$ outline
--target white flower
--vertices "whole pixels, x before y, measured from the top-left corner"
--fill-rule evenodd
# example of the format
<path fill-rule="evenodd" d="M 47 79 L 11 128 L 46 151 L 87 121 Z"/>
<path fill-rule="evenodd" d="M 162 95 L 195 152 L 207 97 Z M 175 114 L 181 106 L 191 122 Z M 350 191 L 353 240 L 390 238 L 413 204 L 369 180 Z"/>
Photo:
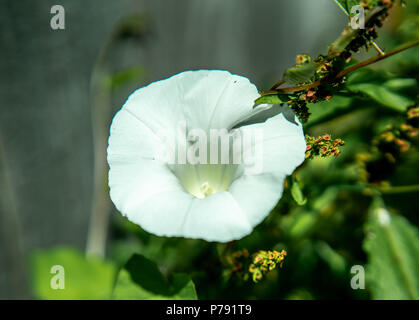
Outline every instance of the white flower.
<path fill-rule="evenodd" d="M 115 116 L 111 126 L 108 150 L 110 196 L 118 210 L 129 219 L 149 232 L 163 236 L 178 236 L 224 242 L 244 237 L 269 214 L 282 195 L 284 179 L 304 160 L 306 147 L 302 126 L 292 113 L 292 120 L 282 112 L 262 122 L 241 126 L 234 132 L 232 128 L 260 111 L 267 110 L 271 106 L 264 105 L 254 108 L 254 101 L 259 95 L 255 86 L 246 78 L 223 71 L 200 70 L 183 72 L 165 80 L 155 82 L 134 92 Z M 195 129 L 208 133 L 212 129 L 228 129 L 224 133 L 234 140 L 238 131 L 243 136 L 247 134 L 254 137 L 250 144 L 258 151 L 254 163 L 203 164 L 179 163 L 175 164 L 161 161 L 158 155 L 162 150 L 178 152 L 180 138 L 175 139 L 177 145 L 172 151 L 165 138 L 178 137 L 180 123 L 186 124 L 186 134 Z M 262 164 L 261 170 L 254 170 L 257 163 Z M 243 153 L 250 148 L 243 147 Z M 257 130 L 264 135 L 256 135 Z"/>

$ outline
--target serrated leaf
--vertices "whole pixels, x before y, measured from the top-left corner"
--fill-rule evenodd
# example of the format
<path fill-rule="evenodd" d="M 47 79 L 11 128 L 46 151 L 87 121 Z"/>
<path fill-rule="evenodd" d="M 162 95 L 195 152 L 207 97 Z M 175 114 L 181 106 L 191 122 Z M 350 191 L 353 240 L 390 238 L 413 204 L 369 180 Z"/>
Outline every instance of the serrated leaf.
<path fill-rule="evenodd" d="M 369 221 L 366 227 L 367 233 L 367 237 L 364 241 L 363 246 L 368 256 L 368 262 L 366 270 L 366 285 L 370 288 L 373 299 L 419 299 L 419 233 L 417 228 L 411 224 L 404 217 L 392 215 L 384 208 L 379 207 L 374 209 L 370 212 Z"/>
<path fill-rule="evenodd" d="M 173 275 L 172 281 L 168 282 L 163 276 L 155 263 L 141 255 L 134 254 L 124 267 L 119 273 L 113 295 L 113 298 L 118 300 L 122 299 L 137 300 L 154 300 L 158 299 L 171 300 L 196 300 L 197 297 L 194 285 L 188 276 L 183 274 L 177 274 Z"/>
<path fill-rule="evenodd" d="M 283 78 L 287 83 L 294 84 L 301 84 L 306 83 L 311 81 L 315 74 L 315 72 L 319 64 L 314 62 L 310 62 L 310 63 L 299 65 L 295 67 L 287 69 L 284 73 Z"/>
<path fill-rule="evenodd" d="M 35 296 L 40 299 L 63 300 L 106 299 L 110 299 L 116 274 L 116 267 L 112 264 L 97 258 L 87 258 L 80 252 L 72 248 L 59 248 L 51 250 L 35 252 L 31 257 L 31 280 Z M 51 268 L 56 265 L 62 266 L 64 271 L 64 289 L 53 289 L 51 285 L 51 281 L 55 274 L 51 272 Z"/>
<path fill-rule="evenodd" d="M 344 10 L 345 8 L 346 13 L 349 15 L 351 11 L 351 8 L 356 5 L 360 5 L 358 4 L 363 1 L 359 0 L 336 0 L 336 3 L 337 1 Z"/>

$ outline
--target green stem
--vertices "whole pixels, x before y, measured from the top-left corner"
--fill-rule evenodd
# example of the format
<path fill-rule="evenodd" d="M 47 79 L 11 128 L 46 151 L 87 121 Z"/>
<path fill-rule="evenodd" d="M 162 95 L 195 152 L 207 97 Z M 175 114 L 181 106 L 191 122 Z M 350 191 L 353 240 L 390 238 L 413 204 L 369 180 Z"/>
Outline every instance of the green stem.
<path fill-rule="evenodd" d="M 264 92 L 260 95 L 292 93 L 310 89 L 316 87 L 332 80 L 335 81 L 349 73 L 377 62 L 396 54 L 416 46 L 419 45 L 419 40 L 412 42 L 406 44 L 400 47 L 388 52 L 383 55 L 379 55 L 366 60 L 350 67 L 339 72 L 333 79 L 325 78 L 321 79 L 309 84 L 277 89 Z"/>

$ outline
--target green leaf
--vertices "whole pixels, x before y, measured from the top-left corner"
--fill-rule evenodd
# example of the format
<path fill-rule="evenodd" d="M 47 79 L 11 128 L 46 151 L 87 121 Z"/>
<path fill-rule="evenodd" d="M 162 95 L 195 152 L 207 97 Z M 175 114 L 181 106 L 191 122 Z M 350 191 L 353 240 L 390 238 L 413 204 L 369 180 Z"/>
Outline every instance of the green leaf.
<path fill-rule="evenodd" d="M 263 104 L 278 104 L 287 103 L 289 100 L 289 96 L 285 94 L 280 95 L 278 94 L 267 94 L 269 95 L 264 95 L 256 99 L 254 102 L 256 105 Z"/>
<path fill-rule="evenodd" d="M 359 32 L 359 30 L 355 30 L 351 28 L 349 28 L 330 45 L 329 50 L 330 53 L 335 52 L 335 53 L 343 51 L 346 47 L 356 36 Z M 354 0 L 350 1 L 346 0 L 335 0 L 335 2 L 349 18 L 352 6 L 355 5 L 359 4 L 359 1 Z"/>
<path fill-rule="evenodd" d="M 405 112 L 408 106 L 414 102 L 413 100 L 395 91 L 395 89 L 401 89 L 401 86 L 412 85 L 412 79 L 396 79 L 399 81 L 387 81 L 388 75 L 381 72 L 377 72 L 367 69 L 362 69 L 350 74 L 347 79 L 345 86 L 346 89 L 354 93 L 363 95 L 370 98 L 376 102 L 382 105 L 399 112 Z"/>
<path fill-rule="evenodd" d="M 411 88 L 415 87 L 419 83 L 417 83 L 416 79 L 408 78 L 394 78 L 396 79 L 391 79 L 385 82 L 384 85 L 386 87 L 392 90 L 399 90 Z"/>
<path fill-rule="evenodd" d="M 295 176 L 291 176 L 288 180 L 291 184 L 291 194 L 296 203 L 301 206 L 302 205 L 306 204 L 307 200 L 302 191 Z"/>
<path fill-rule="evenodd" d="M 354 85 L 373 82 L 376 83 L 380 83 L 385 82 L 388 78 L 388 74 L 379 71 L 375 71 L 371 69 L 367 68 L 363 68 L 355 71 L 347 75 L 347 79 L 345 83 L 345 85 Z"/>
<path fill-rule="evenodd" d="M 368 256 L 368 264 L 366 270 L 366 283 L 370 288 L 373 299 L 419 299 L 419 234 L 418 229 L 407 221 L 404 217 L 392 215 L 385 209 L 381 207 L 375 207 L 370 213 L 369 220 L 367 227 L 367 237 L 364 241 L 363 247 Z"/>
<path fill-rule="evenodd" d="M 352 14 L 351 13 L 351 8 L 354 6 L 359 5 L 364 1 L 362 0 L 335 0 L 335 1 L 343 10 L 348 15 Z M 379 5 L 379 0 L 369 0 L 368 3 L 368 7 L 369 7 L 372 9 Z"/>
<path fill-rule="evenodd" d="M 191 279 L 187 276 L 189 275 L 177 273 L 179 274 L 174 274 L 172 278 L 173 292 L 175 292 L 175 296 L 174 294 L 171 299 L 197 300 L 198 298 L 196 293 L 195 286 Z"/>
<path fill-rule="evenodd" d="M 261 96 L 255 100 L 255 103 L 256 105 L 261 104 L 276 104 L 287 103 L 289 100 L 289 96 L 286 94 L 279 94 L 273 93 L 275 94 L 268 94 Z"/>
<path fill-rule="evenodd" d="M 347 14 L 349 14 L 347 3 L 347 0 L 334 0 L 336 4 L 337 4 L 341 7 L 342 11 L 343 11 Z"/>
<path fill-rule="evenodd" d="M 292 84 L 301 84 L 306 83 L 311 81 L 315 74 L 315 72 L 319 64 L 314 62 L 310 62 L 310 63 L 299 65 L 295 67 L 285 70 L 283 77 L 286 82 Z"/>
<path fill-rule="evenodd" d="M 351 14 L 351 10 L 353 6 L 359 5 L 364 1 L 362 0 L 346 0 L 346 7 L 349 14 Z M 374 1 L 369 0 L 368 2 L 372 7 L 371 3 Z"/>
<path fill-rule="evenodd" d="M 356 38 L 362 29 L 352 29 L 349 25 L 345 30 L 343 34 L 336 39 L 329 47 L 329 54 L 334 53 L 338 53 L 344 50 L 349 43 Z M 364 1 L 360 0 L 334 0 L 335 2 L 342 10 L 348 17 L 353 16 L 351 10 L 353 6 L 359 5 Z M 364 14 L 366 15 L 366 19 L 370 19 L 368 15 L 379 5 L 380 0 L 369 0 L 368 3 L 369 10 L 365 10 Z"/>
<path fill-rule="evenodd" d="M 388 88 L 377 84 L 371 83 L 363 83 L 361 84 L 347 86 L 348 89 L 355 93 L 362 93 L 366 95 L 378 103 L 389 108 L 399 112 L 405 112 L 408 106 L 415 102 L 409 98 L 394 92 Z"/>
<path fill-rule="evenodd" d="M 65 299 L 75 299 L 79 300 L 90 299 L 110 299 L 116 274 L 116 267 L 112 264 L 97 258 L 87 258 L 80 252 L 72 248 L 56 248 L 56 249 L 44 251 L 38 251 L 32 254 L 30 261 L 31 270 L 30 271 L 34 294 L 39 299 Z M 64 271 L 63 277 L 64 281 L 64 289 L 53 289 L 51 285 L 52 280 L 58 273 L 51 273 L 51 268 L 57 265 L 62 266 Z"/>
<path fill-rule="evenodd" d="M 194 284 L 187 275 L 181 274 L 174 274 L 170 283 L 165 278 L 161 273 L 155 263 L 141 255 L 134 254 L 124 267 L 119 273 L 114 292 L 112 297 L 118 300 L 122 299 L 147 300 L 165 299 L 174 300 L 184 299 L 185 300 L 196 300 L 197 298 Z"/>
<path fill-rule="evenodd" d="M 322 101 L 315 103 L 309 103 L 308 105 L 311 115 L 306 125 L 314 125 L 325 121 L 329 121 L 334 118 L 351 111 L 356 109 L 359 105 L 354 106 L 354 98 L 350 97 L 341 96 L 337 94 L 332 97 L 332 99 L 326 101 Z"/>
<path fill-rule="evenodd" d="M 358 34 L 359 30 L 355 30 L 351 29 L 346 33 L 343 34 L 334 41 L 329 47 L 329 52 L 334 52 L 334 53 L 343 51 L 346 47 L 355 37 Z"/>

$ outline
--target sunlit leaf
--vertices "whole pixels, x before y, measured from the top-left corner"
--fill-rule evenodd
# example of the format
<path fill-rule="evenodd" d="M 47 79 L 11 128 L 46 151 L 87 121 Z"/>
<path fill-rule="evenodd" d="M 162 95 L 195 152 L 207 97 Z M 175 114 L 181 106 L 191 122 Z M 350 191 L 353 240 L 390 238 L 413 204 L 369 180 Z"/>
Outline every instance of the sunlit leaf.
<path fill-rule="evenodd" d="M 377 72 L 367 69 L 361 69 L 349 75 L 345 87 L 348 90 L 356 94 L 360 94 L 363 96 L 368 97 L 380 104 L 396 111 L 400 112 L 404 112 L 414 101 L 400 93 L 394 89 L 401 89 L 402 85 L 406 86 L 407 84 L 412 85 L 412 79 L 398 79 L 398 81 L 388 82 L 388 75 L 382 72 Z"/>
<path fill-rule="evenodd" d="M 419 299 L 419 234 L 418 229 L 407 221 L 404 217 L 392 215 L 385 209 L 381 207 L 375 207 L 370 213 L 369 222 L 367 226 L 367 237 L 364 243 L 364 248 L 368 256 L 368 261 L 366 277 L 366 286 L 370 288 L 373 299 Z"/>
<path fill-rule="evenodd" d="M 373 83 L 363 83 L 359 84 L 347 86 L 348 89 L 356 93 L 361 93 L 366 95 L 371 98 L 375 101 L 383 105 L 396 111 L 402 112 L 406 111 L 407 107 L 413 103 L 414 101 L 409 98 L 402 95 L 394 92 L 387 88 Z"/>
<path fill-rule="evenodd" d="M 37 298 L 42 299 L 75 299 L 79 300 L 90 299 L 110 299 L 116 274 L 116 267 L 112 264 L 97 258 L 87 258 L 80 252 L 75 249 L 69 248 L 58 248 L 53 250 L 39 251 L 34 253 L 31 258 L 31 275 L 34 293 Z M 62 266 L 64 271 L 64 289 L 54 289 L 51 285 L 51 279 L 58 273 L 51 273 L 52 266 Z"/>

